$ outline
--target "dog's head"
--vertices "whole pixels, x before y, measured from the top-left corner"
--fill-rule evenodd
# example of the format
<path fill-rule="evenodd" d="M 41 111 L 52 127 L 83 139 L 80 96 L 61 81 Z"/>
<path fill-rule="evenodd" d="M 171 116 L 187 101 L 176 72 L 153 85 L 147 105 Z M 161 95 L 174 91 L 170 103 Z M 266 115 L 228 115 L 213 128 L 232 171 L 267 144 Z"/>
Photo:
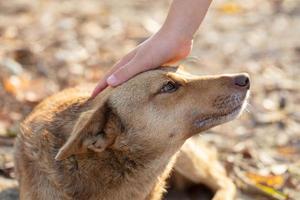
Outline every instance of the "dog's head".
<path fill-rule="evenodd" d="M 167 67 L 142 73 L 129 80 L 125 83 L 115 88 L 108 88 L 94 99 L 90 103 L 89 109 L 81 114 L 69 138 L 57 155 L 56 159 L 63 159 L 71 155 L 86 152 L 89 150 L 100 152 L 108 148 L 123 149 L 129 149 L 139 145 L 150 146 L 166 151 L 169 149 L 177 149 L 183 144 L 186 139 L 195 134 L 212 127 L 231 120 L 238 116 L 245 104 L 245 100 L 248 94 L 250 84 L 248 76 L 245 74 L 221 75 L 217 76 L 193 76 L 180 73 L 173 68 Z"/>

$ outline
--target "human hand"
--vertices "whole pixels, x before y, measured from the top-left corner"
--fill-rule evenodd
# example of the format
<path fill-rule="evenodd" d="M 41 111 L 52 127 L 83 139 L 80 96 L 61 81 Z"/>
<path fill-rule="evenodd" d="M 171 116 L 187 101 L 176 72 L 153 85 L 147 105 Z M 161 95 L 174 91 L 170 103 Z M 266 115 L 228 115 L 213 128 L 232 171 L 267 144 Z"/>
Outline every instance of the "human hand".
<path fill-rule="evenodd" d="M 112 68 L 97 85 L 92 94 L 92 98 L 93 98 L 104 89 L 109 85 L 112 86 L 116 86 L 121 84 L 137 74 L 141 72 L 156 68 L 164 64 L 170 64 L 178 61 L 186 57 L 190 53 L 192 46 L 192 38 L 184 38 L 179 34 L 170 31 L 160 30 L 160 31 L 139 45 L 125 56 L 112 67 Z"/>
<path fill-rule="evenodd" d="M 167 18 L 159 32 L 158 32 L 133 50 L 125 56 L 118 62 L 112 68 L 97 85 L 92 94 L 92 98 L 96 96 L 100 92 L 109 85 L 116 86 L 124 82 L 135 75 L 143 71 L 155 68 L 167 63 L 175 62 L 185 57 L 190 53 L 192 46 L 192 39 L 194 34 L 200 25 L 204 17 L 211 2 L 211 0 L 173 0 Z"/>

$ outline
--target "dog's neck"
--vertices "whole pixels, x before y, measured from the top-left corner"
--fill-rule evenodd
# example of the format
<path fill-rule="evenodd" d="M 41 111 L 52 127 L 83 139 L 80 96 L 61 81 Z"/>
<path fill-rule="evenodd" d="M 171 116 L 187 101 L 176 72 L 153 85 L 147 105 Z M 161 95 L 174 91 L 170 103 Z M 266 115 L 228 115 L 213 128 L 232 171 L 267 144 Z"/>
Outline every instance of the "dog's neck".
<path fill-rule="evenodd" d="M 59 181 L 57 185 L 64 185 L 64 192 L 72 198 L 79 199 L 113 199 L 123 200 L 133 199 L 150 200 L 159 199 L 152 196 L 152 193 L 160 194 L 163 189 L 164 182 L 174 163 L 175 157 L 176 149 L 169 150 L 155 146 L 151 146 L 149 141 L 144 141 L 144 138 L 128 138 L 128 135 L 146 135 L 149 133 L 135 133 L 127 132 L 122 134 L 124 137 L 117 147 L 111 147 L 99 153 L 91 152 L 73 156 L 62 162 L 62 166 L 57 166 L 63 174 L 59 174 Z M 75 125 L 73 123 L 59 128 L 64 133 Z M 85 111 L 78 109 L 78 113 Z M 123 146 L 124 140 L 126 145 Z M 161 191 L 157 191 L 159 188 Z"/>
<path fill-rule="evenodd" d="M 160 184 L 161 186 L 160 190 L 163 190 L 164 183 L 158 183 L 158 181 L 163 182 L 174 163 L 175 158 L 172 157 L 176 151 L 158 151 L 157 148 L 152 147 L 147 147 L 145 143 L 136 143 L 134 144 L 127 144 L 135 147 L 127 151 L 112 149 L 108 149 L 100 153 L 92 153 L 88 155 L 80 155 L 70 158 L 69 162 L 73 167 L 68 166 L 68 169 L 73 169 L 68 173 L 77 174 L 72 182 L 74 183 L 79 181 L 83 184 L 82 191 L 76 191 L 76 195 L 79 199 L 83 197 L 87 198 L 86 194 L 91 194 L 91 199 L 147 199 L 154 189 L 156 184 Z M 75 190 L 70 195 L 74 196 Z M 105 194 L 110 194 L 107 198 Z M 156 191 L 157 194 L 162 191 Z M 162 176 L 166 176 L 163 178 L 159 178 Z M 108 190 L 112 190 L 109 193 Z M 110 195 L 114 194 L 114 197 Z"/>

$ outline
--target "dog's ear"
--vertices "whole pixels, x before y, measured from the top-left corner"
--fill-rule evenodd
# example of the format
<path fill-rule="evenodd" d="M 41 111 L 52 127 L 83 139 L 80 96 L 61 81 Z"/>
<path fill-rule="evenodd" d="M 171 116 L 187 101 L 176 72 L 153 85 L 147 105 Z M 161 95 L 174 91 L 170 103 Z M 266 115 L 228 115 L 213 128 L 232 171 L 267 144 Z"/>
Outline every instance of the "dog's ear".
<path fill-rule="evenodd" d="M 58 160 L 62 160 L 74 155 L 87 152 L 89 150 L 96 152 L 101 152 L 107 148 L 108 146 L 112 145 L 117 135 L 120 134 L 121 129 L 121 125 L 120 121 L 117 116 L 113 113 L 111 109 L 108 105 L 106 100 L 103 99 L 91 108 L 91 110 L 86 111 L 81 114 L 76 123 L 71 134 L 65 144 L 61 148 L 54 159 Z"/>

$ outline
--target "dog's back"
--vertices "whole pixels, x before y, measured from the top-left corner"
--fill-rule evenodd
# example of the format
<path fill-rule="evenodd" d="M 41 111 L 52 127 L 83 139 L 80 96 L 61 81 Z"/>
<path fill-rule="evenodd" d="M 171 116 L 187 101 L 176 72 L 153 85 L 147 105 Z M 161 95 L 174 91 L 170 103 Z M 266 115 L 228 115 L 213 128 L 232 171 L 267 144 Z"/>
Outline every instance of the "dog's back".
<path fill-rule="evenodd" d="M 77 88 L 65 90 L 51 97 L 40 103 L 21 125 L 21 133 L 19 134 L 15 144 L 15 153 L 16 173 L 20 186 L 20 198 L 25 200 L 30 199 L 47 199 L 47 197 L 53 199 L 66 199 L 66 197 L 62 197 L 58 191 L 60 187 L 58 181 L 62 177 L 55 177 L 58 175 L 56 170 L 60 167 L 55 162 L 54 158 L 58 150 L 63 144 L 68 136 L 70 128 L 74 126 L 75 120 L 79 112 L 82 112 L 82 106 L 88 97 L 90 91 L 85 87 Z"/>

